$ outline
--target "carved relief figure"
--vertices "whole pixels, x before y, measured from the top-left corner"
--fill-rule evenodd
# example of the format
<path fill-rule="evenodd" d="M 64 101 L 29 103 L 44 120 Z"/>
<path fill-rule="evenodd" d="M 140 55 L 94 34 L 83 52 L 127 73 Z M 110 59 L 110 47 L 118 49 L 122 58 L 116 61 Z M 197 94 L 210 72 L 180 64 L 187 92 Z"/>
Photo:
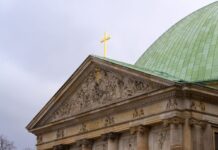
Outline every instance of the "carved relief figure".
<path fill-rule="evenodd" d="M 143 93 L 152 91 L 154 88 L 158 88 L 162 87 L 158 84 L 148 81 L 142 81 L 142 80 L 131 77 L 125 76 L 107 71 L 97 68 L 92 71 L 87 77 L 84 81 L 70 97 L 56 110 L 52 113 L 51 117 L 47 119 L 49 121 L 47 122 L 51 122 L 61 119 L 72 116 L 76 114 L 90 110 L 94 108 L 106 105 L 129 97 Z"/>
<path fill-rule="evenodd" d="M 144 116 L 144 114 L 145 114 L 143 109 L 141 108 L 139 109 L 134 109 L 133 115 L 133 119 L 136 118 Z"/>
<path fill-rule="evenodd" d="M 104 120 L 104 126 L 106 127 L 114 124 L 115 123 L 114 118 L 113 116 L 106 116 L 106 118 Z"/>
<path fill-rule="evenodd" d="M 56 137 L 57 139 L 65 137 L 64 136 L 64 130 L 62 129 L 58 129 L 56 133 Z"/>
<path fill-rule="evenodd" d="M 86 124 L 82 123 L 84 124 L 81 124 L 81 126 L 79 132 L 82 133 L 87 131 L 87 128 Z"/>
<path fill-rule="evenodd" d="M 190 105 L 191 109 L 195 110 L 204 111 L 205 111 L 205 104 L 201 101 L 192 101 L 191 106 Z"/>
<path fill-rule="evenodd" d="M 174 98 L 170 99 L 169 99 L 166 106 L 166 110 L 176 109 L 177 107 L 177 100 Z"/>

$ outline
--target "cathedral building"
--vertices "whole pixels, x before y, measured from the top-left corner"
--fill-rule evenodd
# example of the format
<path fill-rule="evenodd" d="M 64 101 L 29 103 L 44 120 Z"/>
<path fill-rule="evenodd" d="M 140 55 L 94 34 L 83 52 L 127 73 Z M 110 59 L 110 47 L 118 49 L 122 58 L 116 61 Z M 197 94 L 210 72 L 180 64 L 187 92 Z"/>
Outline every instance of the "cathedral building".
<path fill-rule="evenodd" d="M 215 2 L 191 14 L 180 21 L 168 30 L 142 54 L 135 64 L 129 64 L 109 59 L 104 57 L 92 56 L 88 56 L 75 72 L 48 102 L 27 126 L 28 131 L 37 136 L 37 150 L 218 150 L 218 2 Z"/>

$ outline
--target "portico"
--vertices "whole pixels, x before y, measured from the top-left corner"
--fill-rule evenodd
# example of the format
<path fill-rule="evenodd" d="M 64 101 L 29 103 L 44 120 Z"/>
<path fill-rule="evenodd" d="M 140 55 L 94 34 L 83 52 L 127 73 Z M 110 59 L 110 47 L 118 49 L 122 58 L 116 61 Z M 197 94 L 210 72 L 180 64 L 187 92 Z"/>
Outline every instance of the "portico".
<path fill-rule="evenodd" d="M 218 3 L 216 2 L 192 14 L 171 28 L 146 51 L 138 60 L 134 65 L 129 64 L 97 56 L 89 56 L 66 82 L 28 125 L 27 128 L 30 132 L 37 136 L 37 150 L 217 150 L 218 144 L 218 58 L 211 55 L 218 55 L 218 44 L 216 39 L 218 31 L 213 27 L 217 25 L 218 19 Z M 214 26 L 208 26 L 208 30 L 206 30 L 205 22 L 208 22 Z M 196 47 L 196 43 L 201 43 L 201 47 Z M 197 34 L 191 34 L 192 29 Z M 209 20 L 206 18 L 211 15 Z"/>

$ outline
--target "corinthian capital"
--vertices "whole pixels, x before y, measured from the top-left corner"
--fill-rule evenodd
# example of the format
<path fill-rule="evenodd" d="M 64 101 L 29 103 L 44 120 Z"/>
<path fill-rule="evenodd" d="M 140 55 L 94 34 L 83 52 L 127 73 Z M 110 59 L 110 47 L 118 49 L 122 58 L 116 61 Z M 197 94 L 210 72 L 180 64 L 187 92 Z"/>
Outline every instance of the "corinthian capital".
<path fill-rule="evenodd" d="M 102 135 L 102 139 L 105 140 L 109 140 L 107 139 L 114 140 L 116 139 L 119 138 L 120 134 L 119 133 L 112 132 Z"/>
<path fill-rule="evenodd" d="M 133 134 L 138 134 L 143 135 L 148 129 L 148 127 L 146 126 L 141 125 L 137 126 L 130 128 L 130 133 Z"/>
<path fill-rule="evenodd" d="M 62 143 L 61 145 L 57 145 L 53 147 L 53 150 L 66 150 L 68 147 L 68 145 L 64 145 Z"/>
<path fill-rule="evenodd" d="M 177 117 L 174 117 L 167 119 L 163 121 L 165 127 L 166 126 L 167 126 L 171 124 L 176 124 L 174 125 L 183 124 L 184 123 L 184 119 L 176 116 Z"/>
<path fill-rule="evenodd" d="M 205 128 L 206 127 L 206 123 L 208 122 L 201 120 L 199 120 L 194 118 L 190 118 L 189 120 L 189 124 L 192 126 L 197 125 L 203 127 L 201 128 Z"/>
<path fill-rule="evenodd" d="M 79 141 L 78 140 L 77 145 L 80 146 L 88 148 L 92 147 L 93 141 L 90 139 L 84 139 Z"/>

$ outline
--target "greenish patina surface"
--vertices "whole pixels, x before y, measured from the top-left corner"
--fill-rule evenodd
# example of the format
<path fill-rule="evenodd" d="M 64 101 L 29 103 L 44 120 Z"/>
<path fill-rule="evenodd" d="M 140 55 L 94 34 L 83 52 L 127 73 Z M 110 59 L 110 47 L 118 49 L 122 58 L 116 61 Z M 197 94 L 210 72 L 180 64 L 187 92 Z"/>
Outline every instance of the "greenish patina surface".
<path fill-rule="evenodd" d="M 181 80 L 189 82 L 197 82 L 213 80 L 218 80 L 218 2 L 215 2 L 193 13 L 182 20 L 176 24 L 172 27 L 166 32 L 141 56 L 135 64 L 137 67 L 159 72 L 163 72 Z"/>
<path fill-rule="evenodd" d="M 129 64 L 102 57 L 98 57 L 98 58 L 133 69 L 146 73 L 158 76 L 172 81 L 179 82 L 189 82 L 194 83 L 210 81 L 218 81 L 218 2 L 215 2 L 197 11 L 186 17 L 179 22 L 173 26 L 166 32 L 147 50 L 144 53 L 137 61 L 134 65 Z"/>

